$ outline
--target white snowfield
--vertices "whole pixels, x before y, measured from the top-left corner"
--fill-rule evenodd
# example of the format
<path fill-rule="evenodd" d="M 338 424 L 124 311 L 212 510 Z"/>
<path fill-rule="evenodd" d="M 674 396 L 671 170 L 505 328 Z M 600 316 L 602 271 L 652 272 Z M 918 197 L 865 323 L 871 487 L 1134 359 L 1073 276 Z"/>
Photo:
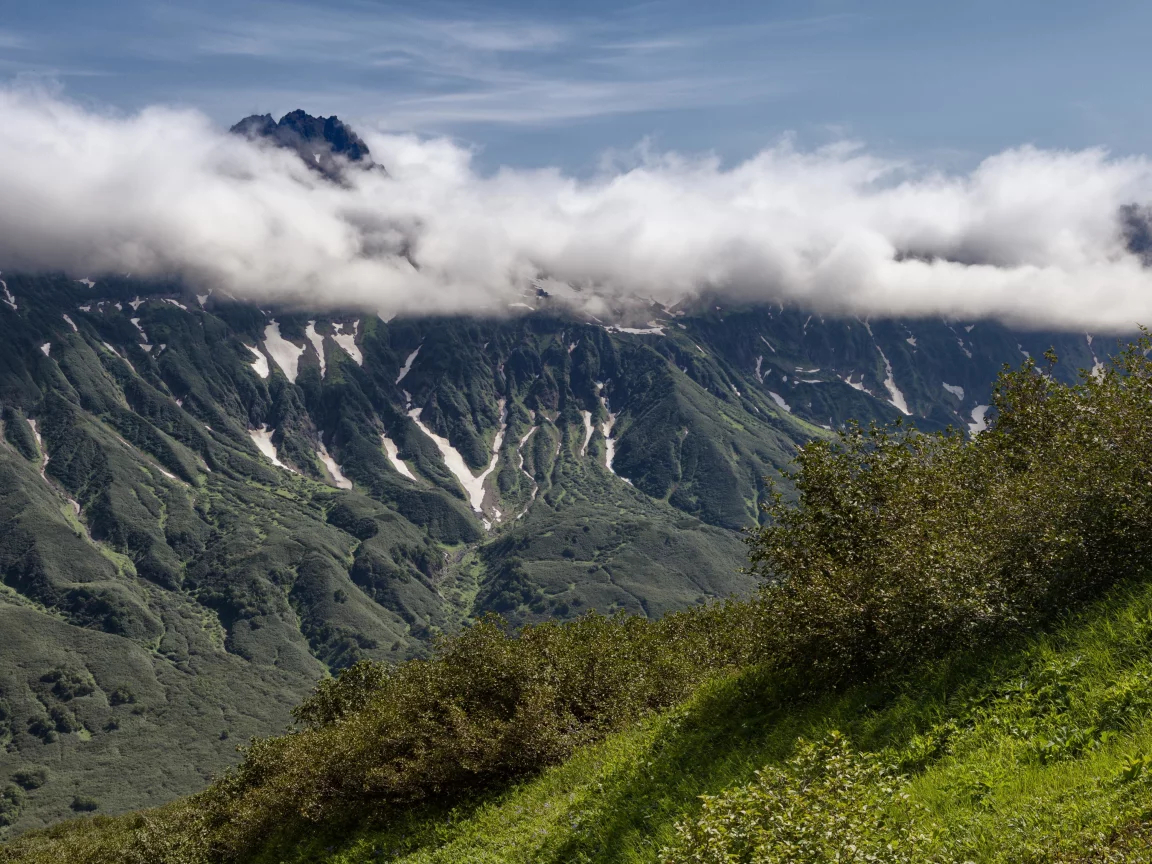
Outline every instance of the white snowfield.
<path fill-rule="evenodd" d="M 524 467 L 524 460 L 522 448 L 538 427 L 532 426 L 529 430 L 519 441 L 517 446 L 518 466 L 519 470 L 527 477 L 532 484 L 532 489 L 530 499 L 524 510 L 515 518 L 519 519 L 523 517 L 534 502 L 538 491 L 538 485 L 533 477 Z M 533 422 L 535 422 L 535 413 L 533 410 L 532 415 Z"/>
<path fill-rule="evenodd" d="M 41 345 L 40 349 L 46 357 L 50 357 L 51 343 L 49 342 Z"/>
<path fill-rule="evenodd" d="M 474 475 L 457 449 L 446 439 L 436 434 L 420 420 L 422 408 L 415 408 L 408 413 L 418 426 L 439 448 L 445 464 L 457 478 L 467 493 L 472 508 L 477 512 L 483 512 L 483 504 L 485 495 L 484 482 L 494 469 L 499 457 L 499 449 L 502 444 L 507 425 L 506 405 L 504 400 L 500 400 L 501 425 L 493 443 L 491 460 L 485 470 L 479 475 Z"/>
<path fill-rule="evenodd" d="M 904 414 L 910 416 L 912 412 L 909 409 L 904 396 L 896 384 L 894 379 L 891 365 L 884 353 L 877 344 L 877 349 L 885 365 L 886 375 L 884 385 L 890 396 L 890 403 Z"/>
<path fill-rule="evenodd" d="M 395 382 L 398 386 L 408 374 L 421 349 L 422 345 L 417 347 L 414 351 L 409 354 Z"/>
<path fill-rule="evenodd" d="M 791 413 L 791 409 L 790 407 L 780 394 L 773 391 L 769 391 L 769 395 L 778 406 L 786 412 Z"/>
<path fill-rule="evenodd" d="M 987 429 L 986 414 L 990 407 L 989 405 L 979 405 L 972 409 L 971 416 L 972 422 L 968 424 L 969 431 L 973 436 Z"/>
<path fill-rule="evenodd" d="M 70 326 L 73 332 L 78 332 L 78 328 L 71 318 L 66 314 L 62 315 L 62 317 L 65 322 Z"/>
<path fill-rule="evenodd" d="M 606 467 L 608 471 L 631 485 L 631 481 L 619 475 L 614 469 L 615 447 L 615 440 L 611 437 L 617 420 L 617 415 L 611 412 L 602 392 L 606 382 L 596 382 L 597 393 L 601 404 L 607 416 L 606 420 L 601 423 L 601 433 L 605 439 L 606 457 Z"/>
<path fill-rule="evenodd" d="M 179 308 L 184 311 L 188 311 L 188 307 L 176 300 L 168 298 L 165 298 L 165 302 L 166 302 Z"/>
<path fill-rule="evenodd" d="M 942 383 L 943 389 L 955 396 L 963 402 L 965 393 L 963 386 L 953 385 Z"/>
<path fill-rule="evenodd" d="M 265 348 L 274 361 L 281 369 L 290 382 L 295 383 L 298 373 L 298 363 L 305 349 L 294 344 L 282 337 L 279 324 L 274 319 L 265 327 Z"/>
<path fill-rule="evenodd" d="M 329 453 L 321 441 L 317 454 L 325 466 L 335 482 L 338 488 L 345 489 L 353 489 L 353 483 L 342 472 L 340 467 Z"/>
<path fill-rule="evenodd" d="M 270 428 L 263 424 L 258 430 L 254 429 L 248 430 L 249 435 L 263 455 L 267 458 L 275 465 L 286 470 L 292 470 L 279 460 L 276 448 L 272 441 L 272 437 L 275 430 Z"/>
<path fill-rule="evenodd" d="M 4 296 L 3 302 L 7 305 L 14 311 L 18 311 L 18 305 L 15 297 L 10 291 L 5 281 L 0 278 L 0 288 L 2 288 Z"/>
<path fill-rule="evenodd" d="M 382 433 L 381 436 L 384 449 L 388 458 L 396 470 L 402 475 L 414 481 L 417 480 L 407 465 L 399 456 L 398 446 L 388 437 L 386 433 Z"/>
<path fill-rule="evenodd" d="M 248 349 L 252 354 L 254 358 L 250 365 L 259 377 L 266 380 L 270 374 L 269 364 L 266 356 L 254 347 L 246 345 L 244 347 Z"/>
<path fill-rule="evenodd" d="M 580 452 L 581 457 L 585 456 L 587 448 L 593 433 L 593 426 L 590 412 L 582 409 L 581 413 L 583 421 L 585 433 Z"/>
<path fill-rule="evenodd" d="M 309 321 L 306 328 L 305 334 L 318 356 L 322 380 L 326 374 L 326 361 L 324 349 L 324 339 L 315 329 L 316 321 Z"/>
<path fill-rule="evenodd" d="M 664 327 L 657 322 L 649 320 L 647 328 L 635 328 L 611 326 L 606 326 L 605 329 L 611 332 L 617 332 L 635 335 L 664 335 Z"/>
<path fill-rule="evenodd" d="M 353 333 L 342 333 L 344 325 L 339 323 L 333 324 L 333 328 L 335 332 L 332 337 L 339 347 L 353 359 L 359 366 L 363 366 L 363 356 L 355 341 L 358 335 L 359 320 L 353 323 Z"/>

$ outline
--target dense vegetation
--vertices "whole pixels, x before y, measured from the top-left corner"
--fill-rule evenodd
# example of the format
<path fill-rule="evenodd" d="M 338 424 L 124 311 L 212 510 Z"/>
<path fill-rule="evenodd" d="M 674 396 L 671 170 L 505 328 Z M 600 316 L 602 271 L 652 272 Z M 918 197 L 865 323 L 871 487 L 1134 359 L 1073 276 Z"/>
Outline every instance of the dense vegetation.
<path fill-rule="evenodd" d="M 201 794 L 153 812 L 60 827 L 19 840 L 5 852 L 10 860 L 235 862 L 328 854 L 308 838 L 337 837 L 355 861 L 387 848 L 438 861 L 436 850 L 472 837 L 452 860 L 610 860 L 727 861 L 1076 860 L 1076 855 L 1121 855 L 1144 844 L 1149 696 L 1150 591 L 1143 580 L 1152 541 L 1152 343 L 1143 338 L 1100 373 L 1068 386 L 1031 362 L 999 379 L 994 427 L 977 437 L 850 427 L 834 440 L 811 443 L 800 455 L 795 506 L 778 496 L 768 504 L 770 520 L 750 540 L 752 569 L 770 580 L 753 598 L 684 611 L 658 620 L 590 615 L 572 623 L 538 625 L 513 636 L 491 618 L 439 644 L 432 658 L 389 667 L 361 663 L 318 689 L 298 710 L 294 733 L 253 743 L 242 765 Z M 604 831 L 628 815 L 592 806 L 602 824 L 576 816 L 577 787 L 563 806 L 548 789 L 565 770 L 574 784 L 624 780 L 657 817 L 650 834 L 662 844 L 604 843 Z M 1029 634 L 1120 582 L 1131 584 L 1094 612 L 1071 619 L 1048 641 Z M 493 827 L 492 818 L 537 825 L 528 840 L 520 835 L 506 854 L 480 847 L 509 829 Z M 540 790 L 570 821 L 506 809 Z M 655 757 L 625 770 L 611 756 Z M 509 784 L 563 763 L 519 789 Z M 764 769 L 753 777 L 746 759 L 752 753 Z M 717 791 L 698 808 L 690 793 Z"/>

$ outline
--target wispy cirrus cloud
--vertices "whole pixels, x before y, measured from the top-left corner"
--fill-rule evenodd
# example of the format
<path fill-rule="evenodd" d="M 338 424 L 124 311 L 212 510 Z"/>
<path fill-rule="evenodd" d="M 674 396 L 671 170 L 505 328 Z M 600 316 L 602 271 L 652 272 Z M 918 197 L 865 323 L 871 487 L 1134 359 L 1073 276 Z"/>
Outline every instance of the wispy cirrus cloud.
<path fill-rule="evenodd" d="M 357 4 L 336 7 L 252 2 L 238 4 L 228 16 L 211 15 L 193 7 L 160 6 L 150 13 L 180 37 L 173 42 L 149 40 L 138 47 L 150 56 L 184 56 L 191 62 L 199 58 L 267 65 L 284 64 L 295 77 L 312 69 L 322 77 L 338 67 L 357 82 L 331 97 L 346 102 L 347 91 L 354 90 L 361 100 L 358 115 L 372 117 L 395 130 L 442 132 L 462 124 L 546 125 L 593 117 L 727 104 L 772 96 L 784 87 L 783 79 L 741 76 L 713 65 L 705 54 L 725 39 L 749 38 L 748 29 L 719 27 L 690 34 L 624 18 L 568 18 L 562 21 L 506 16 L 428 15 Z"/>

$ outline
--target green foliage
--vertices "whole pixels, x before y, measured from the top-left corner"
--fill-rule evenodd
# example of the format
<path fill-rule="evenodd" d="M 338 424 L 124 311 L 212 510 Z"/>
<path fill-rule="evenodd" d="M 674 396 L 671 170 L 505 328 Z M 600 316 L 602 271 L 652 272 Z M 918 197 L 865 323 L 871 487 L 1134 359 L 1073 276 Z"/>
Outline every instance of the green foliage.
<path fill-rule="evenodd" d="M 891 825 L 893 811 L 907 802 L 906 779 L 877 755 L 858 752 L 836 731 L 820 742 L 798 742 L 797 753 L 783 767 L 770 766 L 756 773 L 756 781 L 713 796 L 703 796 L 700 817 L 678 824 L 676 841 L 660 853 L 663 864 L 730 864 L 760 862 L 807 864 L 811 862 L 884 862 L 888 864 L 924 864 L 935 859 L 925 853 L 925 838 L 912 834 L 904 824 Z"/>
<path fill-rule="evenodd" d="M 833 441 L 815 441 L 800 452 L 795 483 L 800 502 L 791 507 L 778 492 L 768 507 L 771 522 L 750 539 L 752 570 L 775 581 L 760 596 L 772 619 L 764 621 L 764 656 L 779 666 L 799 668 L 828 680 L 873 675 L 958 646 L 974 645 L 1019 626 L 1028 626 L 1141 566 L 1152 549 L 1152 439 L 1143 431 L 1152 428 L 1152 363 L 1145 357 L 1151 343 L 1145 338 L 1126 349 L 1100 378 L 1086 377 L 1074 386 L 1063 385 L 1028 361 L 1020 371 L 1002 373 L 994 401 L 999 417 L 993 428 L 970 441 L 953 432 L 929 435 L 851 426 Z"/>
<path fill-rule="evenodd" d="M 29 791 L 37 789 L 44 785 L 48 778 L 48 772 L 46 768 L 40 767 L 32 767 L 18 770 L 12 774 L 12 781 L 25 790 Z"/>

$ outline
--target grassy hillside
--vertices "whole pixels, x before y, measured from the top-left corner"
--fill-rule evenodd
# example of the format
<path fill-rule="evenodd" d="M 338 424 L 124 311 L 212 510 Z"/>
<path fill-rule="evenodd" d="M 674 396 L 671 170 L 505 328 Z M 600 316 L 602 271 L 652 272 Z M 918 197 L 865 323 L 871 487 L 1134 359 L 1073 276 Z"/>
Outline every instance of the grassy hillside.
<path fill-rule="evenodd" d="M 67 824 L 17 840 L 4 853 L 9 861 L 143 862 L 418 861 L 1005 861 L 1146 860 L 1152 812 L 1151 584 L 1147 568 L 1152 549 L 1152 363 L 1147 338 L 1123 352 L 1112 367 L 1071 387 L 1030 362 L 999 380 L 994 427 L 977 438 L 850 427 L 832 441 L 816 440 L 799 453 L 795 504 L 778 493 L 770 499 L 767 522 L 751 540 L 751 572 L 769 577 L 754 597 L 651 618 L 621 615 L 531 626 L 515 634 L 490 618 L 439 644 L 430 658 L 393 666 L 364 662 L 321 684 L 297 709 L 292 734 L 253 742 L 240 766 L 194 797 L 139 815 Z M 5 806 L 19 807 L 39 778 L 14 773 Z M 85 682 L 63 677 L 45 682 L 70 693 Z"/>
<path fill-rule="evenodd" d="M 758 772 L 791 772 L 790 760 L 805 752 L 805 742 L 827 743 L 836 732 L 847 742 L 842 764 L 858 751 L 874 754 L 893 771 L 864 789 L 837 789 L 823 801 L 813 792 L 801 803 L 811 811 L 822 805 L 849 815 L 856 800 L 882 807 L 881 840 L 904 839 L 900 854 L 874 850 L 881 861 L 974 861 L 987 862 L 1149 860 L 1152 853 L 1152 680 L 1152 583 L 1140 579 L 1046 632 L 988 650 L 957 654 L 910 675 L 805 701 L 750 672 L 712 682 L 684 703 L 607 740 L 527 783 L 468 806 L 415 818 L 387 830 L 321 834 L 294 850 L 278 848 L 254 861 L 344 864 L 390 860 L 414 864 L 461 862 L 631 862 L 758 860 L 746 855 L 727 860 L 717 853 L 717 836 L 755 833 L 740 820 L 751 811 L 760 827 L 775 815 L 767 796 L 752 796 Z"/>

